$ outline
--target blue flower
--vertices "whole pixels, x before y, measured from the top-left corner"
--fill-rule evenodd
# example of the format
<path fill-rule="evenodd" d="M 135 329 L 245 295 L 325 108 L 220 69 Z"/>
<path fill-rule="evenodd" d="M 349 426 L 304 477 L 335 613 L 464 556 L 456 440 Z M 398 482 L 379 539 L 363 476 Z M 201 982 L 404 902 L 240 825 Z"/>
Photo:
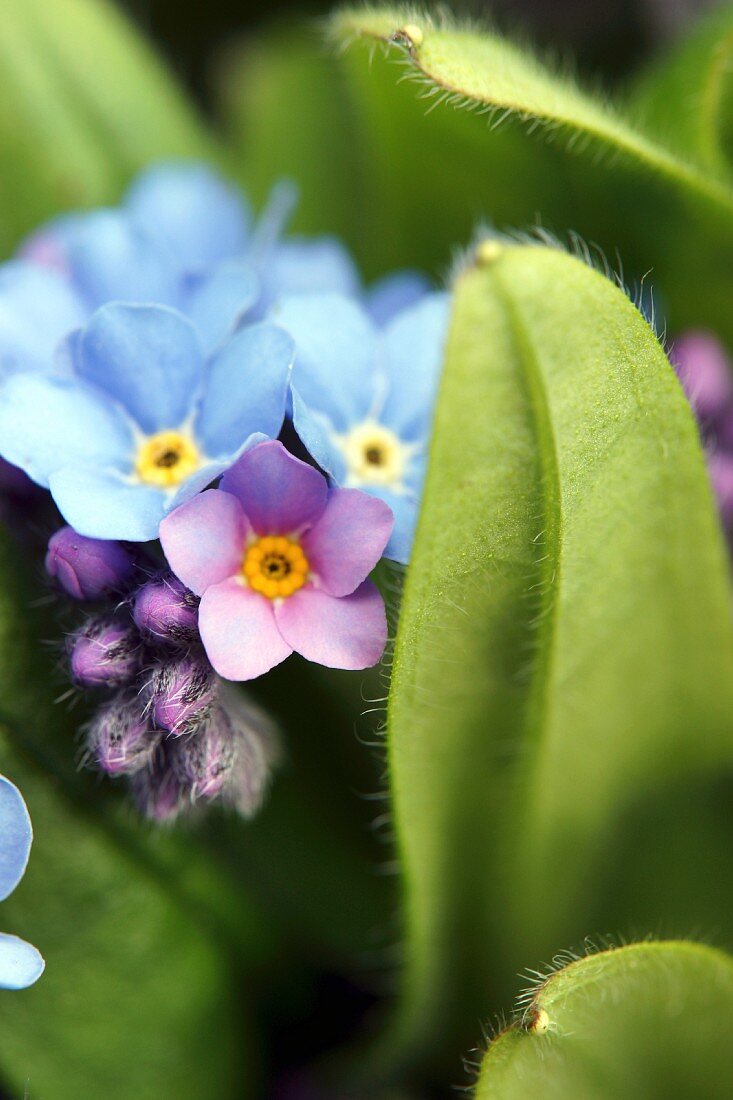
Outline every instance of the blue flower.
<path fill-rule="evenodd" d="M 24 800 L 15 786 L 4 777 L 0 775 L 0 901 L 5 900 L 16 888 L 26 869 L 32 841 L 32 829 L 29 815 Z M 0 933 L 0 988 L 17 990 L 28 987 L 38 979 L 43 971 L 45 963 L 37 949 L 14 935 Z"/>
<path fill-rule="evenodd" d="M 194 162 L 167 162 L 152 166 L 137 176 L 120 206 L 64 215 L 42 227 L 24 242 L 17 258 L 0 267 L 0 375 L 20 370 L 52 370 L 54 349 L 62 338 L 85 322 L 94 310 L 111 301 L 168 305 L 187 315 L 197 327 L 208 352 L 242 322 L 263 316 L 268 307 L 285 293 L 334 290 L 349 294 L 361 292 L 357 269 L 342 244 L 331 238 L 280 238 L 294 201 L 293 189 L 287 184 L 278 185 L 264 214 L 256 225 L 243 195 L 210 167 Z"/>
<path fill-rule="evenodd" d="M 293 353 L 292 339 L 273 323 L 260 322 L 237 329 L 207 357 L 193 323 L 170 306 L 110 304 L 96 311 L 87 324 L 61 345 L 56 373 L 26 371 L 13 374 L 0 388 L 0 454 L 40 484 L 49 488 L 64 518 L 83 536 L 140 541 L 157 538 L 159 522 L 167 512 L 207 486 L 254 443 L 277 436 L 283 420 Z"/>
<path fill-rule="evenodd" d="M 292 335 L 297 349 L 291 383 L 294 425 L 306 448 L 337 485 L 361 489 L 386 501 L 395 515 L 394 531 L 384 554 L 405 564 L 410 554 L 425 469 L 428 442 L 447 326 L 449 299 L 445 293 L 428 294 L 391 318 L 385 326 L 378 326 L 363 306 L 340 295 L 299 295 L 286 300 L 271 315 Z"/>

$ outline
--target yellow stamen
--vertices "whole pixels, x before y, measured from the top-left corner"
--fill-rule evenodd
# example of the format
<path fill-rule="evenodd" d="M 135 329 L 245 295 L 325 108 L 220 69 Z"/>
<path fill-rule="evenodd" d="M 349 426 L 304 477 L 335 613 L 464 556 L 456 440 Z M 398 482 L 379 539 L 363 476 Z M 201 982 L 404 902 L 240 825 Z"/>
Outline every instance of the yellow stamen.
<path fill-rule="evenodd" d="M 177 486 L 193 474 L 202 465 L 202 457 L 196 445 L 191 438 L 177 431 L 163 431 L 145 439 L 138 449 L 135 465 L 135 471 L 140 480 L 148 484 L 166 488 Z"/>
<path fill-rule="evenodd" d="M 285 598 L 292 595 L 306 583 L 310 568 L 309 563 L 299 543 L 284 536 L 265 536 L 250 545 L 245 553 L 242 565 L 242 576 L 252 589 L 271 599 Z"/>
<path fill-rule="evenodd" d="M 413 449 L 403 443 L 394 432 L 372 420 L 367 420 L 353 428 L 349 433 L 340 438 L 341 447 L 347 463 L 350 483 L 392 486 L 402 482 L 409 459 Z"/>

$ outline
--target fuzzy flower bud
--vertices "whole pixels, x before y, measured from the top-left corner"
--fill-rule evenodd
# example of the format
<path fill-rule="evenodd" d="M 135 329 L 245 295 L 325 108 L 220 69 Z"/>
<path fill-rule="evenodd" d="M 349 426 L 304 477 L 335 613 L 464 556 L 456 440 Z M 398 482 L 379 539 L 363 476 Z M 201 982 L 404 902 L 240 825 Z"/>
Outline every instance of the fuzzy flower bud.
<path fill-rule="evenodd" d="M 109 702 L 100 707 L 89 726 L 87 743 L 90 754 L 101 770 L 111 775 L 135 773 L 146 767 L 151 760 L 161 735 L 152 728 L 137 693 L 130 691 L 122 691 Z"/>
<path fill-rule="evenodd" d="M 134 568 L 134 560 L 131 554 L 118 542 L 88 538 L 80 535 L 70 526 L 65 526 L 55 533 L 49 541 L 45 564 L 48 575 L 55 580 L 68 595 L 78 600 L 93 600 L 123 587 L 130 581 Z"/>
<path fill-rule="evenodd" d="M 153 669 L 149 687 L 152 717 L 158 727 L 178 736 L 190 732 L 207 717 L 216 693 L 216 678 L 206 658 L 195 654 L 189 654 L 176 660 L 157 663 Z"/>
<path fill-rule="evenodd" d="M 210 800 L 219 796 L 246 817 L 252 816 L 262 803 L 273 764 L 277 755 L 274 728 L 264 713 L 246 701 L 234 690 L 222 684 L 220 691 L 222 701 L 214 707 L 206 724 L 192 736 L 178 739 L 170 748 L 171 762 L 182 786 L 188 789 L 193 800 L 200 798 Z"/>
<path fill-rule="evenodd" d="M 733 402 L 733 377 L 729 360 L 720 342 L 713 335 L 700 331 L 689 331 L 675 341 L 671 357 L 682 386 L 698 418 L 706 425 L 713 425 L 729 408 Z"/>
<path fill-rule="evenodd" d="M 159 823 L 170 823 L 176 818 L 187 802 L 187 794 L 182 787 L 169 761 L 165 743 L 162 743 L 150 762 L 149 766 L 135 774 L 132 779 L 132 787 L 133 795 L 140 811 L 148 818 Z"/>
<path fill-rule="evenodd" d="M 69 639 L 70 668 L 73 680 L 82 687 L 119 686 L 129 681 L 137 672 L 140 659 L 139 637 L 132 626 L 114 617 L 96 615 Z"/>
<path fill-rule="evenodd" d="M 151 641 L 176 645 L 186 645 L 198 637 L 198 598 L 173 575 L 169 574 L 142 585 L 135 597 L 133 608 L 133 618 L 140 632 Z"/>

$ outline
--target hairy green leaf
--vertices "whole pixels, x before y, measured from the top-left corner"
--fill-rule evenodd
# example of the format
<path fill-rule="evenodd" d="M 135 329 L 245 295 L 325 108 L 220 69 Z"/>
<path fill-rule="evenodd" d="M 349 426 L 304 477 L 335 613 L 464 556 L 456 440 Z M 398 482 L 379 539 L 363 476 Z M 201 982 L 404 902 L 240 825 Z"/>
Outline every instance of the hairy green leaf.
<path fill-rule="evenodd" d="M 716 864 L 731 816 L 689 832 L 689 812 L 678 812 L 679 787 L 705 783 L 733 764 L 733 647 L 726 562 L 694 422 L 676 379 L 651 330 L 624 294 L 597 272 L 559 250 L 489 242 L 480 251 L 482 262 L 459 277 L 420 522 L 400 614 L 388 715 L 388 742 L 395 821 L 405 881 L 407 965 L 401 1014 L 392 1038 L 398 1057 L 441 1056 L 454 1043 L 467 1042 L 471 1020 L 496 1008 L 523 959 L 540 958 L 558 942 L 578 942 L 611 909 L 621 930 L 657 928 L 660 921 L 722 928 L 733 937 L 726 905 L 733 885 L 727 860 Z M 718 875 L 713 911 L 693 891 L 675 886 L 687 865 L 650 882 L 656 856 L 647 837 L 627 830 L 640 805 L 654 805 L 668 829 L 661 849 Z M 628 865 L 613 858 L 625 843 L 636 850 Z"/>
<path fill-rule="evenodd" d="M 452 242 L 443 230 L 483 217 L 502 229 L 540 223 L 561 234 L 571 230 L 603 249 L 612 262 L 618 260 L 636 281 L 652 270 L 655 285 L 659 283 L 672 327 L 706 323 L 733 339 L 733 322 L 729 304 L 733 290 L 733 194 L 727 180 L 690 162 L 632 124 L 613 106 L 583 92 L 570 80 L 552 73 L 528 54 L 494 34 L 453 26 L 447 18 L 438 24 L 407 9 L 349 9 L 333 17 L 332 34 L 342 44 L 358 38 L 373 46 L 382 42 L 404 66 L 404 76 L 415 80 L 413 111 L 401 110 L 409 89 L 393 92 L 391 112 L 379 87 L 371 95 L 382 124 L 372 144 L 377 164 L 403 214 L 403 236 L 418 242 L 428 238 L 445 253 Z M 524 162 L 517 151 L 517 136 L 532 151 Z M 497 136 L 507 126 L 514 135 L 505 145 L 497 144 Z M 363 72 L 358 87 L 369 77 Z"/>
<path fill-rule="evenodd" d="M 640 116 L 647 128 L 661 135 L 669 146 L 720 175 L 729 171 L 733 154 L 733 5 L 725 4 L 710 15 L 667 56 L 659 60 L 639 83 L 631 102 L 632 109 Z"/>
<path fill-rule="evenodd" d="M 168 156 L 211 156 L 214 146 L 174 83 L 145 43 L 131 29 L 113 4 L 100 0 L 4 0 L 0 41 L 0 203 L 4 212 L 0 223 L 0 246 L 8 251 L 23 233 L 64 209 L 114 200 L 133 172 L 150 160 Z"/>
<path fill-rule="evenodd" d="M 559 959 L 560 969 L 539 981 L 525 999 L 520 1020 L 495 1037 L 483 1059 L 475 1093 L 476 1100 L 522 1100 L 540 1095 L 545 1100 L 626 1100 L 629 1096 L 645 1100 L 696 1100 L 700 1097 L 723 1100 L 729 1096 L 733 1070 L 733 1045 L 729 1042 L 733 1023 L 733 958 L 719 951 L 689 941 L 635 944 L 573 960 Z"/>

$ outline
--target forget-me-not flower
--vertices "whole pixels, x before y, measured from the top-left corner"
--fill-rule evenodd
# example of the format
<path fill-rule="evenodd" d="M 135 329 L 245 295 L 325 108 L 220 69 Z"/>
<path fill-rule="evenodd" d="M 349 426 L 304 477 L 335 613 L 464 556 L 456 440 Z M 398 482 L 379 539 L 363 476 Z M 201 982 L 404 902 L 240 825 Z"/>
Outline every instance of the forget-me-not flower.
<path fill-rule="evenodd" d="M 262 321 L 238 329 L 206 358 L 196 327 L 179 312 L 166 306 L 107 304 L 93 314 L 88 324 L 62 345 L 61 362 L 56 373 L 16 372 L 0 387 L 0 454 L 40 484 L 49 488 L 64 518 L 80 534 L 94 538 L 142 541 L 157 538 L 159 522 L 167 512 L 206 487 L 255 442 L 277 436 L 283 421 L 293 350 L 292 339 L 277 325 Z"/>
<path fill-rule="evenodd" d="M 387 624 L 383 600 L 374 583 L 366 579 L 379 560 L 392 530 L 393 515 L 384 503 L 356 490 L 329 489 L 323 474 L 291 455 L 275 440 L 250 449 L 223 477 L 220 488 L 206 491 L 165 517 L 160 530 L 161 544 L 174 574 L 201 598 L 198 629 L 209 660 L 219 675 L 232 680 L 246 680 L 262 675 L 295 651 L 313 662 L 344 669 L 362 669 L 378 662 L 387 640 Z"/>
<path fill-rule="evenodd" d="M 433 409 L 447 328 L 449 295 L 437 292 L 426 295 L 379 327 L 361 305 L 341 295 L 300 295 L 287 299 L 271 314 L 293 337 L 297 349 L 291 384 L 294 425 L 304 445 L 337 485 L 361 489 L 386 501 L 395 516 L 394 530 L 384 555 L 404 564 L 409 559 L 423 481 Z"/>
<path fill-rule="evenodd" d="M 32 842 L 32 828 L 27 808 L 19 790 L 7 779 L 0 775 L 0 901 L 5 900 L 16 888 L 26 870 Z M 45 966 L 44 960 L 36 948 L 14 935 L 0 932 L 0 988 L 16 990 L 26 988 L 39 978 Z"/>

